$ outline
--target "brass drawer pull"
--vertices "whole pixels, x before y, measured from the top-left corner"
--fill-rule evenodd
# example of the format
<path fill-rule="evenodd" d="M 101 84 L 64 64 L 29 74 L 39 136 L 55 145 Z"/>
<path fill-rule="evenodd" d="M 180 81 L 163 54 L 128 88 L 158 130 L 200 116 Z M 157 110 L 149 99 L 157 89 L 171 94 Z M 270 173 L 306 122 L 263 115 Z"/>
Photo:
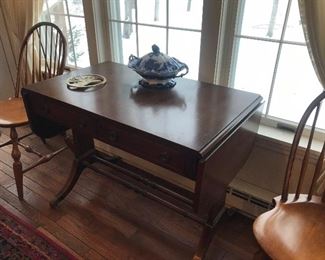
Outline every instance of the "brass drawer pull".
<path fill-rule="evenodd" d="M 83 129 L 87 127 L 87 123 L 85 122 L 80 122 L 79 124 L 79 128 Z"/>
<path fill-rule="evenodd" d="M 117 132 L 113 131 L 109 131 L 108 133 L 108 137 L 109 141 L 113 142 L 117 140 L 118 137 Z"/>
<path fill-rule="evenodd" d="M 161 162 L 166 163 L 170 161 L 170 155 L 166 152 L 162 152 L 159 156 L 159 158 Z"/>

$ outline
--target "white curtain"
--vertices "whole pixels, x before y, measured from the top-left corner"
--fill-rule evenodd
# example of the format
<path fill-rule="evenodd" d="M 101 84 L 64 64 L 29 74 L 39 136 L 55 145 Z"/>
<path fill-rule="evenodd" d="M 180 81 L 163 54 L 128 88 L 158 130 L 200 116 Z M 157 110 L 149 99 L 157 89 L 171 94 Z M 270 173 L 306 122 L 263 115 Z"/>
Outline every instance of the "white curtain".
<path fill-rule="evenodd" d="M 321 83 L 325 89 L 325 0 L 299 0 L 299 4 L 300 14 L 305 36 L 306 41 L 309 52 L 314 68 Z"/>
<path fill-rule="evenodd" d="M 316 73 L 324 89 L 325 89 L 325 0 L 299 0 L 299 9 L 305 37 L 310 57 Z M 325 166 L 324 169 L 317 183 L 318 184 L 317 191 L 320 195 L 324 191 L 325 187 Z"/>
<path fill-rule="evenodd" d="M 43 0 L 0 0 L 0 8 L 5 20 L 5 24 L 7 31 L 13 55 L 17 66 L 20 47 L 25 35 L 31 26 L 37 22 L 40 14 L 42 13 Z"/>

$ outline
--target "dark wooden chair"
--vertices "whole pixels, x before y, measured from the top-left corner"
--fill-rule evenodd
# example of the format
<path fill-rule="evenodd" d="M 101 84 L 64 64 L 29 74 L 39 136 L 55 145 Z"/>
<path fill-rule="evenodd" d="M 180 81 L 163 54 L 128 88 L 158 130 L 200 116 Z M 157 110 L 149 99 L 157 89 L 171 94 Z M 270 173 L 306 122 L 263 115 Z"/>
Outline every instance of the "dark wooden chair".
<path fill-rule="evenodd" d="M 325 98 L 325 90 L 308 106 L 297 128 L 289 156 L 283 187 L 282 195 L 274 199 L 275 203 L 275 207 L 271 210 L 261 215 L 255 220 L 253 228 L 255 236 L 258 242 L 267 254 L 273 259 L 325 259 L 325 194 L 324 190 L 315 195 L 315 185 L 321 173 L 325 171 L 324 159 L 325 145 L 323 136 L 321 143 L 321 151 L 317 156 L 315 169 L 312 168 L 312 178 L 305 178 L 311 154 L 311 147 L 315 133 L 315 126 L 319 116 L 320 107 L 322 102 Z M 301 163 L 298 179 L 294 179 L 293 167 L 298 153 L 303 151 L 303 158 L 299 155 Z M 307 148 L 303 149 L 298 149 L 301 138 L 305 128 L 307 128 L 308 134 Z M 306 127 L 307 120 L 311 120 L 311 127 Z M 306 192 L 302 193 L 303 186 Z M 292 190 L 295 193 L 288 193 Z"/>
<path fill-rule="evenodd" d="M 21 142 L 22 139 L 33 133 L 18 137 L 16 128 L 30 124 L 29 123 L 23 100 L 20 95 L 20 90 L 22 86 L 48 79 L 61 74 L 64 72 L 67 52 L 67 45 L 65 37 L 59 27 L 54 24 L 47 22 L 41 22 L 33 26 L 27 33 L 23 41 L 20 49 L 15 88 L 13 97 L 8 100 L 0 101 L 0 127 L 6 128 L 10 128 L 10 140 L 4 143 L 0 144 L 0 148 L 8 145 L 12 145 L 13 170 L 19 199 L 23 199 L 23 174 L 29 170 L 40 164 L 47 162 L 60 152 L 66 148 L 64 147 L 50 154 L 44 155 L 32 149 L 32 147 L 26 145 Z M 29 166 L 25 169 L 22 168 L 22 164 L 20 160 L 21 154 L 18 146 L 23 147 L 27 152 L 31 152 L 39 156 L 39 160 Z M 50 129 L 48 135 L 40 136 L 45 143 L 45 138 L 53 136 L 59 131 L 65 131 L 60 127 L 56 127 L 52 132 Z"/>

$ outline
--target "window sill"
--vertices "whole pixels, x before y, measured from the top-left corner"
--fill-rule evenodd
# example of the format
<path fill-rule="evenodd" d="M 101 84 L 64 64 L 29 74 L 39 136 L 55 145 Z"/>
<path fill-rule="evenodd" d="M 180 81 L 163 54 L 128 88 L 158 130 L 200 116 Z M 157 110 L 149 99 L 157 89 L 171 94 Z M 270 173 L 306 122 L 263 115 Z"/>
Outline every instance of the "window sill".
<path fill-rule="evenodd" d="M 292 147 L 291 146 L 295 133 L 289 130 L 276 128 L 276 127 L 269 126 L 261 124 L 258 130 L 258 134 L 259 138 L 284 146 Z M 315 152 L 320 152 L 322 148 L 323 142 L 314 138 L 314 140 L 312 146 L 312 150 L 317 151 Z M 305 148 L 307 147 L 308 138 L 306 137 L 302 137 L 300 145 L 301 146 Z"/>
<path fill-rule="evenodd" d="M 275 142 L 280 142 L 282 143 L 291 145 L 292 142 L 294 137 L 294 133 L 291 131 L 274 127 L 261 124 L 260 125 L 258 131 L 258 135 Z"/>

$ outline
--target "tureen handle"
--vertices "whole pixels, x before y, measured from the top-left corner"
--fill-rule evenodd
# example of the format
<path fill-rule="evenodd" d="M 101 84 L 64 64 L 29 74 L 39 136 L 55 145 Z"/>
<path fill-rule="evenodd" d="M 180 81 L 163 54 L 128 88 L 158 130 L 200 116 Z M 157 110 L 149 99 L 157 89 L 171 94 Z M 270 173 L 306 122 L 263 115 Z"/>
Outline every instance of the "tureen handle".
<path fill-rule="evenodd" d="M 187 65 L 186 64 L 182 64 L 184 65 L 181 71 L 184 69 L 187 70 L 185 72 L 179 75 L 175 76 L 175 78 L 178 77 L 182 77 L 186 75 L 189 71 L 189 69 Z"/>
<path fill-rule="evenodd" d="M 140 59 L 132 54 L 129 56 L 129 61 L 133 61 L 135 59 L 137 60 Z"/>

